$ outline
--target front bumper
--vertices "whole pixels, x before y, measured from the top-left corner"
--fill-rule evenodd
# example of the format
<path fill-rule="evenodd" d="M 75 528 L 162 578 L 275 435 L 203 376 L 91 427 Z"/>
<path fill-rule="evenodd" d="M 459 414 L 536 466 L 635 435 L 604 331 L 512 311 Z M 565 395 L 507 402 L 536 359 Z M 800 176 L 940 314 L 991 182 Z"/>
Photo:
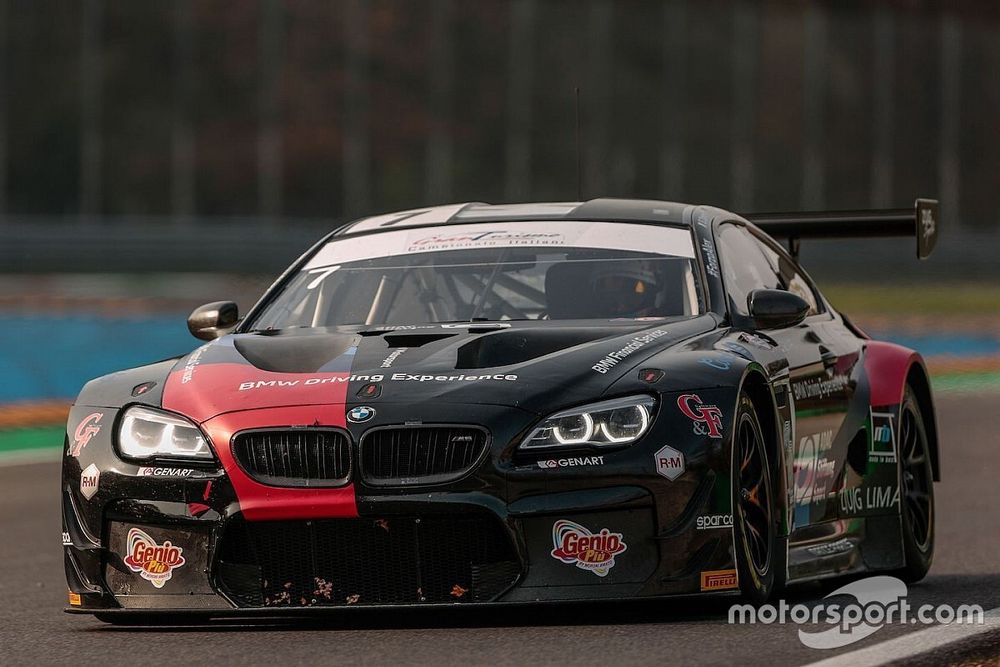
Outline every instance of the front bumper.
<path fill-rule="evenodd" d="M 185 611 L 226 614 L 280 613 L 303 608 L 316 610 L 357 606 L 413 606 L 619 599 L 735 591 L 735 576 L 706 588 L 704 574 L 733 572 L 732 531 L 724 522 L 705 530 L 699 517 L 729 515 L 729 452 L 723 441 L 675 437 L 691 433 L 690 424 L 660 417 L 649 434 L 632 447 L 600 454 L 601 461 L 563 467 L 542 467 L 536 459 L 515 455 L 513 445 L 536 418 L 507 408 L 477 405 L 462 411 L 463 422 L 494 425 L 492 446 L 484 460 L 470 475 L 449 484 L 388 489 L 366 486 L 360 478 L 337 492 L 336 510 L 330 510 L 331 490 L 268 490 L 247 502 L 246 481 L 224 458 L 221 471 L 196 470 L 185 476 L 147 476 L 111 455 L 102 464 L 100 492 L 88 502 L 78 494 L 79 468 L 87 462 L 67 458 L 63 485 L 65 561 L 70 591 L 80 596 L 72 611 Z M 243 412 L 206 427 L 217 447 L 241 429 L 304 423 L 303 415 L 275 409 Z M 653 454 L 668 442 L 685 454 L 685 474 L 670 481 L 657 473 Z M 282 507 L 279 514 L 260 515 L 267 507 Z M 351 425 L 351 435 L 357 443 L 363 430 Z M 391 421 L 392 409 L 379 409 Z"/>

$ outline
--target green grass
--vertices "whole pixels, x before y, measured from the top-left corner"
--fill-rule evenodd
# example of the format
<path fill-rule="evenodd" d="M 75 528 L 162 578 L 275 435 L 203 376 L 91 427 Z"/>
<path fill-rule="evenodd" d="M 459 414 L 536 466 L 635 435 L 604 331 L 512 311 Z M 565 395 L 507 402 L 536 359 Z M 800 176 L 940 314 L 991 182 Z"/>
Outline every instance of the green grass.
<path fill-rule="evenodd" d="M 0 431 L 0 453 L 16 451 L 33 450 L 52 448 L 60 448 L 64 445 L 65 431 L 64 426 L 45 426 L 41 427 Z"/>
<path fill-rule="evenodd" d="M 966 373 L 945 374 L 932 376 L 931 381 L 934 390 L 938 392 L 995 392 L 1000 390 L 1000 372 L 968 372 Z"/>
<path fill-rule="evenodd" d="M 973 314 L 1000 315 L 1000 286 L 971 283 L 952 283 L 954 284 L 908 286 L 900 285 L 834 284 L 821 287 L 822 292 L 836 308 L 850 314 L 855 313 L 941 315 L 953 316 Z"/>

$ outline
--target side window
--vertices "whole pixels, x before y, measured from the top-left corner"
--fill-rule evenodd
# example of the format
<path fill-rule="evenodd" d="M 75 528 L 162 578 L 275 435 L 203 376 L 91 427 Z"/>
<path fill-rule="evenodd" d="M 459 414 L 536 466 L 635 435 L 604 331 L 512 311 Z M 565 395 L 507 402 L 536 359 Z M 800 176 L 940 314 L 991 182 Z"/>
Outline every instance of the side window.
<path fill-rule="evenodd" d="M 777 269 L 765 252 L 765 248 L 741 225 L 731 224 L 723 224 L 720 229 L 718 240 L 724 281 L 735 311 L 745 316 L 749 315 L 747 305 L 747 297 L 754 289 L 785 289 Z"/>
<path fill-rule="evenodd" d="M 810 308 L 808 316 L 820 313 L 819 300 L 814 289 L 802 274 L 797 266 L 787 256 L 771 247 L 767 242 L 754 237 L 755 241 L 761 246 L 763 252 L 771 263 L 776 268 L 781 280 L 782 288 L 799 296 L 809 304 Z"/>

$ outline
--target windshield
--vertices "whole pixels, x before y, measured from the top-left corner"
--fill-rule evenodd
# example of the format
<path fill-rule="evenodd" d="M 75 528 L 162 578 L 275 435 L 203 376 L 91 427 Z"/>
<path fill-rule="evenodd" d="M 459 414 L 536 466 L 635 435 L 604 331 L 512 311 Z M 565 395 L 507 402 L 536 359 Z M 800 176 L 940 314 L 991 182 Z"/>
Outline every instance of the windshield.
<path fill-rule="evenodd" d="M 687 229 L 639 224 L 557 221 L 552 220 L 454 225 L 393 231 L 335 239 L 321 248 L 249 326 L 255 330 L 355 325 L 382 326 L 489 320 L 625 319 L 692 316 L 701 312 L 700 291 L 694 268 L 691 234 Z"/>

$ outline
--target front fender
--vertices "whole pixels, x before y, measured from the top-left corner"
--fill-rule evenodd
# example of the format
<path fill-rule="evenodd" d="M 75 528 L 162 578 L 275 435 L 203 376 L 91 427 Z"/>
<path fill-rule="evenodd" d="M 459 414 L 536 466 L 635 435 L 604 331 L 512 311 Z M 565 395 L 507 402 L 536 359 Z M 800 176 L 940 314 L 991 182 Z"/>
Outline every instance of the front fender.
<path fill-rule="evenodd" d="M 128 403 L 140 403 L 156 407 L 161 405 L 163 389 L 168 375 L 181 357 L 176 357 L 151 364 L 121 371 L 102 376 L 88 382 L 82 389 L 74 405 L 85 406 L 119 408 Z"/>
<path fill-rule="evenodd" d="M 770 453 L 774 458 L 775 497 L 778 513 L 782 518 L 781 535 L 788 535 L 791 529 L 790 502 L 791 483 L 789 462 L 792 454 L 794 427 L 786 360 L 779 346 L 767 349 L 742 343 L 739 331 L 717 333 L 692 340 L 679 347 L 659 353 L 645 362 L 639 371 L 622 378 L 608 390 L 607 395 L 624 395 L 655 390 L 663 399 L 661 411 L 671 413 L 678 412 L 677 397 L 695 393 L 704 403 L 716 405 L 721 409 L 724 439 L 721 446 L 709 447 L 707 451 L 715 451 L 711 465 L 717 480 L 713 494 L 712 508 L 727 507 L 726 512 L 732 514 L 730 486 L 733 426 L 740 393 L 746 390 L 757 407 L 765 439 L 773 444 Z M 647 382 L 649 370 L 661 373 L 654 382 Z"/>

